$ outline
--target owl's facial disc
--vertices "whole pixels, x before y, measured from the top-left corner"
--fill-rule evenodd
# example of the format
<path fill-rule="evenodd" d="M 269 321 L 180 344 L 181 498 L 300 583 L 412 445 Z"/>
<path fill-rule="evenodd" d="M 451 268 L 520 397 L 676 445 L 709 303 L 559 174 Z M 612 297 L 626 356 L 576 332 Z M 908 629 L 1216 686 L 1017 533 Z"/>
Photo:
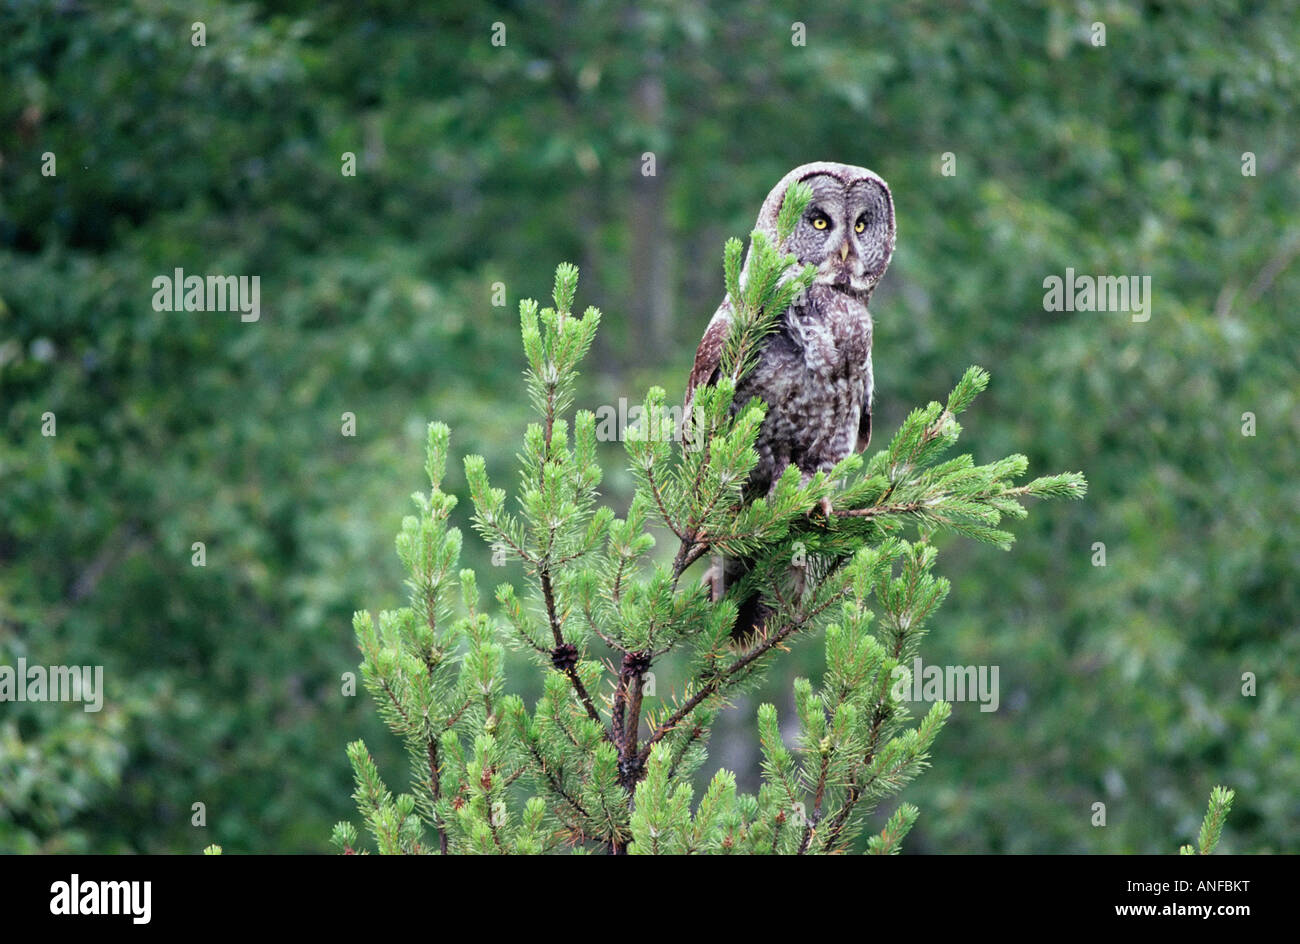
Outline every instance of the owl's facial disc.
<path fill-rule="evenodd" d="M 846 181 L 828 173 L 818 173 L 803 179 L 812 188 L 812 199 L 786 245 L 801 264 L 817 266 L 815 283 L 858 297 L 868 294 L 882 275 L 892 253 L 893 211 L 888 193 L 876 179 L 860 177 Z"/>
<path fill-rule="evenodd" d="M 845 294 L 864 296 L 870 294 L 888 266 L 893 250 L 893 202 L 883 181 L 867 170 L 844 166 L 845 174 L 817 170 L 799 179 L 813 190 L 813 196 L 783 247 L 804 265 L 816 267 L 814 283 Z"/>

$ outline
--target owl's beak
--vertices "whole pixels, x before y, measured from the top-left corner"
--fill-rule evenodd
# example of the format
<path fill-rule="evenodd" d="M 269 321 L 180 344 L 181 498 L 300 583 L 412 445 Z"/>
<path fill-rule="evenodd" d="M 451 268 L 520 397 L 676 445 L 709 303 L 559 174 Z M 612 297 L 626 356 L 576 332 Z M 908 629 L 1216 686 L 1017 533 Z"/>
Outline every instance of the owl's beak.
<path fill-rule="evenodd" d="M 840 251 L 841 261 L 844 262 L 847 260 L 847 255 L 849 254 L 850 248 L 848 241 L 846 240 L 841 246 Z"/>

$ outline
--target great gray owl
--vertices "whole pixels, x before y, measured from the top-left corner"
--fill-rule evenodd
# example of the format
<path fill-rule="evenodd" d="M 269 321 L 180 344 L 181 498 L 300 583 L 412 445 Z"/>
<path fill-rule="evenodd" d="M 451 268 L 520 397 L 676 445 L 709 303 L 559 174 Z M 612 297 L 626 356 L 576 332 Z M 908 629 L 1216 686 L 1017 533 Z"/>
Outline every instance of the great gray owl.
<path fill-rule="evenodd" d="M 890 262 L 895 243 L 895 218 L 891 192 L 883 179 L 866 168 L 821 161 L 794 168 L 768 193 L 754 227 L 776 243 L 778 215 L 786 192 L 797 181 L 811 186 L 812 198 L 789 238 L 777 248 L 818 269 L 811 287 L 784 314 L 777 329 L 765 339 L 755 367 L 739 382 L 731 413 L 757 395 L 769 408 L 755 444 L 759 458 L 742 493 L 747 501 L 768 493 L 791 462 L 801 470 L 804 483 L 820 470 L 828 470 L 854 450 L 863 451 L 870 441 L 873 386 L 871 357 L 872 323 L 866 304 Z M 688 382 L 684 415 L 690 417 L 695 388 L 717 382 L 721 353 L 731 325 L 732 302 L 725 297 L 703 335 Z M 716 561 L 706 576 L 716 602 L 748 569 L 746 560 L 726 558 Z M 770 609 L 756 596 L 742 602 L 732 637 L 739 642 L 760 631 Z"/>

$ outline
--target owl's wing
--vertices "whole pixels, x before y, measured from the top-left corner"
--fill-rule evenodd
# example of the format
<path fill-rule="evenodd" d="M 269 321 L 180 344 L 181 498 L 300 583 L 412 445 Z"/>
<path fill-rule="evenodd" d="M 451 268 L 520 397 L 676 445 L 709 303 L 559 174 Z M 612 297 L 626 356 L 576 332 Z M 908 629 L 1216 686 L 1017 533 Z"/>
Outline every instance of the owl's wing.
<path fill-rule="evenodd" d="M 693 405 L 695 391 L 700 386 L 709 386 L 715 384 L 719 377 L 721 356 L 731 327 L 731 306 L 728 299 L 724 299 L 709 323 L 697 350 L 693 366 L 687 382 L 683 418 L 690 417 Z"/>
<path fill-rule="evenodd" d="M 863 405 L 858 430 L 856 451 L 860 453 L 865 451 L 870 443 L 871 435 L 873 389 L 874 385 L 870 353 L 868 352 L 863 380 L 864 389 L 863 394 Z"/>

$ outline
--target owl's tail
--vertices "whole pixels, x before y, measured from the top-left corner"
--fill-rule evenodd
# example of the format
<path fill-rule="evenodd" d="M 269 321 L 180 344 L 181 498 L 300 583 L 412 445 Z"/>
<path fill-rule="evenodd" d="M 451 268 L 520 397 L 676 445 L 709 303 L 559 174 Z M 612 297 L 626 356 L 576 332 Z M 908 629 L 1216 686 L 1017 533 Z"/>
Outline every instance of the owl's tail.
<path fill-rule="evenodd" d="M 738 602 L 739 606 L 735 624 L 731 632 L 733 645 L 745 649 L 757 638 L 764 634 L 767 621 L 773 612 L 772 608 L 763 602 L 759 593 L 752 593 Z M 729 588 L 742 579 L 750 569 L 751 563 L 743 558 L 725 557 L 716 557 L 702 580 L 711 587 L 712 599 L 716 602 L 721 600 Z"/>

